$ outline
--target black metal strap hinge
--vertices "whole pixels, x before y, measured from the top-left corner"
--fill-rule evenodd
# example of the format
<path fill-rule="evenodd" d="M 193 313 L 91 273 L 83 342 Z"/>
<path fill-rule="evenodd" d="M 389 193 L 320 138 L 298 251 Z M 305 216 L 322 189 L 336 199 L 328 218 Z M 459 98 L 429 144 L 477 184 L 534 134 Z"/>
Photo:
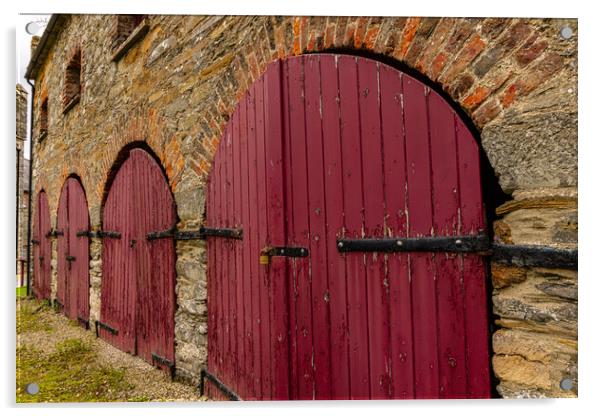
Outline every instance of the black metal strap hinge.
<path fill-rule="evenodd" d="M 76 257 L 71 255 L 67 255 L 66 256 L 65 255 L 66 261 L 70 262 L 75 261 Z"/>
<path fill-rule="evenodd" d="M 206 378 L 210 381 L 218 388 L 232 401 L 241 401 L 242 399 L 232 390 L 214 375 L 210 373 L 210 372 L 203 368 L 200 375 L 199 390 L 201 395 L 204 395 L 205 379 Z"/>
<path fill-rule="evenodd" d="M 499 263 L 523 267 L 535 267 L 560 268 L 577 270 L 578 266 L 578 250 L 562 249 L 551 247 L 547 247 L 528 245 L 514 245 L 494 243 L 491 248 L 491 261 Z"/>
<path fill-rule="evenodd" d="M 63 234 L 65 233 L 61 230 L 50 230 L 46 235 L 47 238 L 52 237 L 56 237 L 65 235 Z"/>
<path fill-rule="evenodd" d="M 31 239 L 31 243 L 35 245 L 39 245 L 40 243 L 40 241 L 35 239 Z"/>
<path fill-rule="evenodd" d="M 64 304 L 57 298 L 55 298 L 54 301 L 54 305 L 53 305 L 55 309 L 60 310 L 64 309 Z"/>
<path fill-rule="evenodd" d="M 175 375 L 175 366 L 174 362 L 170 360 L 155 353 L 151 353 L 151 356 L 153 363 L 157 363 L 161 365 L 167 366 L 169 368 L 172 381 Z"/>
<path fill-rule="evenodd" d="M 242 229 L 216 228 L 210 228 L 202 227 L 197 231 L 179 231 L 175 228 L 167 230 L 158 231 L 152 232 L 147 234 L 146 239 L 151 240 L 165 238 L 173 238 L 177 240 L 187 240 L 204 239 L 207 237 L 218 237 L 225 238 L 242 239 Z"/>
<path fill-rule="evenodd" d="M 151 232 L 147 234 L 146 238 L 148 239 L 146 240 L 152 240 L 166 238 L 173 238 L 177 234 L 177 230 L 173 227 L 172 229 L 160 231 Z"/>
<path fill-rule="evenodd" d="M 100 336 L 99 335 L 99 328 L 105 329 L 113 335 L 117 335 L 118 334 L 118 330 L 112 327 L 107 324 L 100 321 L 96 321 L 95 323 L 95 327 L 96 337 Z"/>
<path fill-rule="evenodd" d="M 309 253 L 309 249 L 302 247 L 267 247 L 262 250 L 261 254 L 266 255 L 270 257 L 278 256 L 285 257 L 308 257 Z"/>
<path fill-rule="evenodd" d="M 80 316 L 77 317 L 78 322 L 82 324 L 86 329 L 89 329 L 89 320 L 86 319 Z"/>
<path fill-rule="evenodd" d="M 216 237 L 238 239 L 243 239 L 243 229 L 225 228 L 217 228 L 201 227 L 200 231 L 200 235 L 204 237 Z"/>
<path fill-rule="evenodd" d="M 111 238 L 120 239 L 121 237 L 121 233 L 114 231 L 97 231 L 85 230 L 81 230 L 75 233 L 77 237 L 98 238 Z"/>
<path fill-rule="evenodd" d="M 96 233 L 92 233 L 93 235 L 92 234 L 93 237 L 102 238 L 111 238 L 120 239 L 121 237 L 121 233 L 114 231 L 97 231 Z"/>
<path fill-rule="evenodd" d="M 337 240 L 337 248 L 339 252 L 447 252 L 480 252 L 485 253 L 490 249 L 488 237 L 482 233 L 478 235 L 468 236 L 430 237 L 408 238 L 391 238 L 341 239 Z"/>

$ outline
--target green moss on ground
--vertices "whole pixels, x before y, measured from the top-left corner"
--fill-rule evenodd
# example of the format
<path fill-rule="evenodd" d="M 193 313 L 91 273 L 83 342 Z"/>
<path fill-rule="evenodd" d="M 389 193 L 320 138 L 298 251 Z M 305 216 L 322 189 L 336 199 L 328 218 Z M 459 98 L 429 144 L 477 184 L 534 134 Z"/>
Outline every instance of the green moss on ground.
<path fill-rule="evenodd" d="M 70 339 L 58 344 L 55 352 L 46 356 L 34 347 L 22 347 L 17 349 L 17 402 L 23 403 L 30 402 L 83 402 L 116 401 L 123 400 L 123 392 L 133 389 L 131 385 L 125 381 L 125 370 L 112 368 L 107 366 L 101 366 L 96 363 L 96 355 L 90 344 L 79 339 Z M 36 382 L 39 387 L 39 393 L 34 395 L 26 393 L 26 384 Z"/>
<path fill-rule="evenodd" d="M 44 311 L 50 308 L 45 301 L 17 301 L 17 309 L 16 324 L 17 334 L 20 334 L 24 332 L 47 331 L 52 331 L 52 327 L 47 316 Z"/>

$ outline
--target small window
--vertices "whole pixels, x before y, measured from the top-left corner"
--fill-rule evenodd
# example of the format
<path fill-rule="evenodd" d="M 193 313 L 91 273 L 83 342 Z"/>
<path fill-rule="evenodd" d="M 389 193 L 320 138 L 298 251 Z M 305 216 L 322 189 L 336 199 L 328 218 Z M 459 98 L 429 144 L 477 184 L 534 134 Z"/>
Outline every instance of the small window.
<path fill-rule="evenodd" d="M 112 59 L 116 61 L 140 39 L 148 32 L 147 15 L 117 15 L 113 22 L 111 42 L 111 49 L 113 53 Z"/>
<path fill-rule="evenodd" d="M 39 130 L 39 141 L 41 141 L 47 136 L 48 130 L 48 98 L 44 98 L 40 107 Z"/>
<path fill-rule="evenodd" d="M 81 91 L 81 50 L 78 49 L 73 55 L 67 65 L 65 80 L 65 85 L 63 101 L 63 112 L 69 111 L 73 106 L 79 102 Z"/>

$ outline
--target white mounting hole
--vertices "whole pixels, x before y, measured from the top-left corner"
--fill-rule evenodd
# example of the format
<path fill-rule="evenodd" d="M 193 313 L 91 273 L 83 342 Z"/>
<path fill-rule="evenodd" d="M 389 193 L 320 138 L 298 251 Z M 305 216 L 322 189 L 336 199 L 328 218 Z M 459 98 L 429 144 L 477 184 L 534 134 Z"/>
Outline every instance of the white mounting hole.
<path fill-rule="evenodd" d="M 560 33 L 561 37 L 564 39 L 570 39 L 573 35 L 573 31 L 569 26 L 565 26 L 561 28 Z"/>

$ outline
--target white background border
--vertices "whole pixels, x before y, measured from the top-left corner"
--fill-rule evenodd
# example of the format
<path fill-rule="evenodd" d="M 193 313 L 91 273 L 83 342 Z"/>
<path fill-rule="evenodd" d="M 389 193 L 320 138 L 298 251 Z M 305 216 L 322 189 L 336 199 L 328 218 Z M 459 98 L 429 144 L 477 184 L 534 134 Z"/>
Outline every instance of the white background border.
<path fill-rule="evenodd" d="M 361 2 L 334 0 L 302 0 L 293 4 L 284 0 L 245 1 L 221 0 L 208 3 L 189 0 L 153 0 L 135 1 L 105 0 L 93 2 L 28 0 L 19 2 L 9 0 L 3 2 L 2 13 L 2 103 L 2 169 L 0 194 L 2 198 L 2 284 L 1 289 L 3 336 L 0 345 L 3 363 L 0 377 L 2 401 L 6 414 L 29 415 L 106 415 L 108 410 L 114 416 L 142 413 L 146 415 L 185 415 L 242 413 L 257 415 L 295 415 L 344 413 L 365 415 L 375 410 L 380 414 L 418 413 L 423 414 L 500 415 L 535 413 L 549 415 L 573 415 L 600 412 L 600 350 L 602 346 L 600 331 L 600 315 L 601 278 L 596 259 L 601 232 L 599 195 L 602 188 L 600 171 L 601 137 L 599 124 L 602 114 L 600 81 L 601 63 L 602 18 L 593 1 L 555 1 L 504 0 L 495 2 L 479 1 L 442 1 L 365 0 Z M 14 297 L 15 155 L 14 138 L 15 124 L 14 89 L 16 74 L 15 32 L 24 28 L 16 26 L 18 13 L 140 13 L 157 14 L 358 15 L 426 16 L 571 17 L 579 19 L 579 190 L 579 274 L 581 279 L 579 293 L 579 399 L 460 401 L 357 402 L 235 403 L 143 404 L 114 405 L 89 404 L 24 406 L 15 404 L 15 340 Z"/>

